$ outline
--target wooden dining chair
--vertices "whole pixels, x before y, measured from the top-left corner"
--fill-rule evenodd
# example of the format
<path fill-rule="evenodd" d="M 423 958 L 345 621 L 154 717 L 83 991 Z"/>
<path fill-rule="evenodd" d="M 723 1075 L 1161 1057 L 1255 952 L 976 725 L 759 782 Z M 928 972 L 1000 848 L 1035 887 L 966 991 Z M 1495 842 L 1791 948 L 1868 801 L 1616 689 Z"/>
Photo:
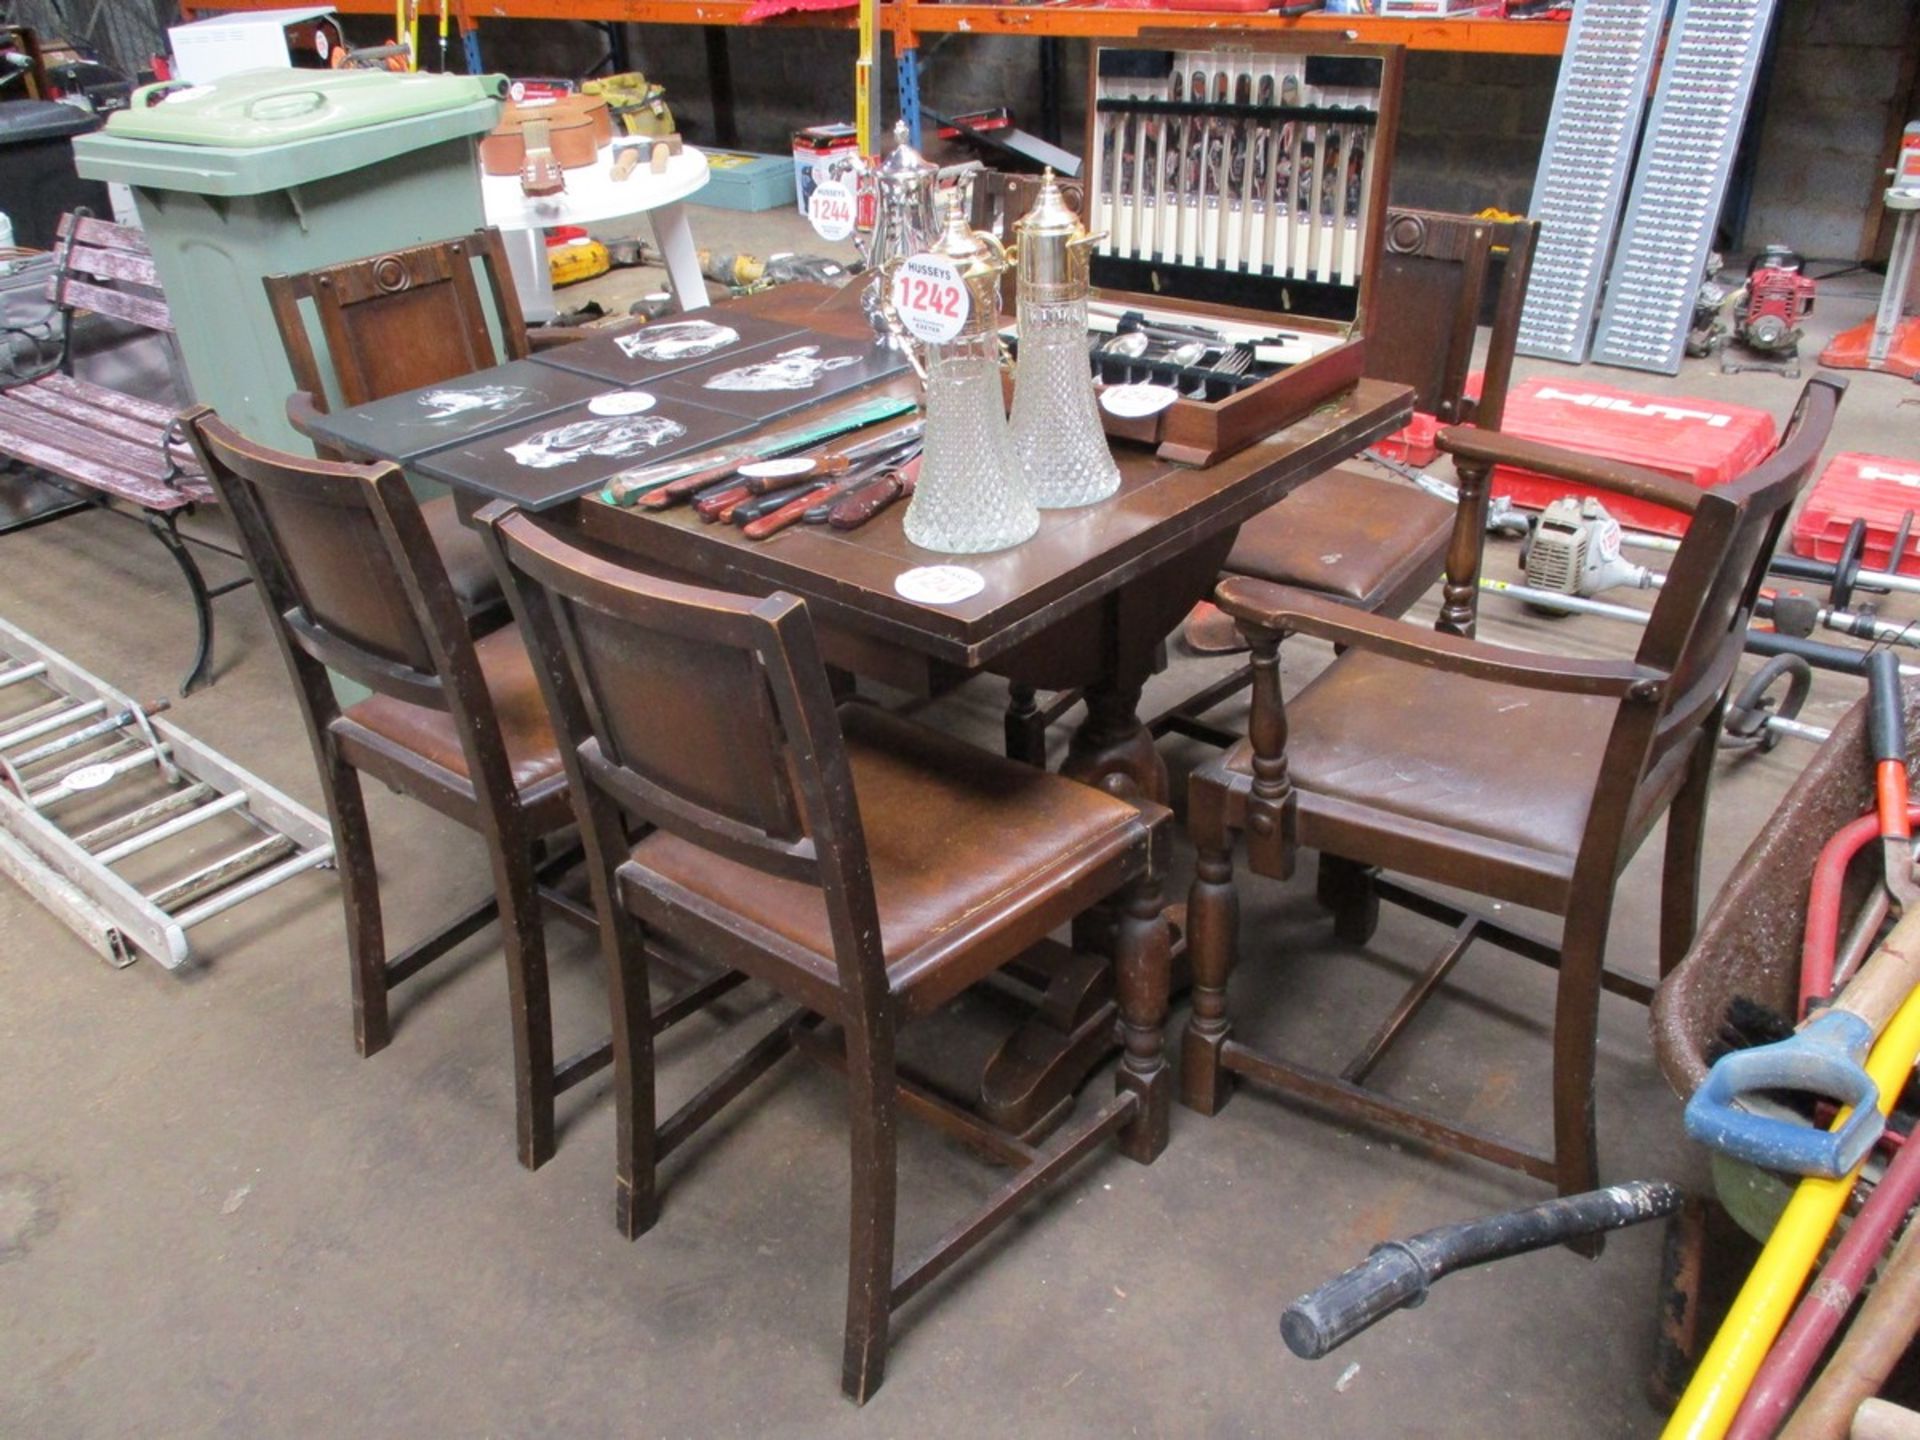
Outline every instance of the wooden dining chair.
<path fill-rule="evenodd" d="M 572 824 L 566 774 L 527 651 L 515 626 L 472 638 L 403 473 L 391 464 L 360 466 L 290 456 L 252 444 L 203 405 L 185 415 L 188 434 L 236 528 L 292 679 L 331 816 L 346 913 L 355 1044 L 362 1056 L 383 1050 L 391 1038 L 388 992 L 499 917 L 504 931 L 515 1073 L 517 1152 L 523 1165 L 535 1169 L 555 1152 L 555 1097 L 607 1065 L 612 1051 L 606 1039 L 556 1064 L 542 912 L 594 928 L 593 912 L 545 883 L 569 857 L 545 855 L 546 841 Z M 359 779 L 363 774 L 480 833 L 487 843 L 494 893 L 438 931 L 389 959 L 370 830 Z M 330 669 L 374 692 L 342 710 L 329 681 Z M 689 1011 L 682 995 L 671 1018 Z"/>
<path fill-rule="evenodd" d="M 288 419 L 303 434 L 310 434 L 312 417 L 463 376 L 601 331 L 546 326 L 530 334 L 512 280 L 500 231 L 490 227 L 460 236 L 264 280 L 270 307 L 297 386 L 287 403 Z M 476 534 L 463 521 L 450 495 L 422 501 L 419 511 L 463 609 L 484 625 L 506 619 L 503 597 Z M 344 458 L 316 444 L 324 458 Z"/>
<path fill-rule="evenodd" d="M 1529 220 L 1500 221 L 1397 207 L 1389 211 L 1384 252 L 1367 320 L 1366 374 L 1412 387 L 1415 407 L 1446 422 L 1497 430 L 1503 417 L 1538 224 Z M 1244 524 L 1222 571 L 1306 589 L 1364 612 L 1400 616 L 1446 574 L 1449 604 L 1476 596 L 1486 512 L 1486 475 L 1459 461 L 1463 502 L 1457 506 L 1407 483 L 1384 477 L 1357 459 L 1320 473 Z M 1154 736 L 1177 733 L 1226 747 L 1238 736 L 1203 717 L 1250 685 L 1253 671 L 1245 665 L 1176 703 L 1148 723 Z M 1040 706 L 1032 690 L 1015 685 L 1007 723 L 1008 753 L 1039 763 L 1046 729 L 1079 698 L 1065 693 Z M 1490 336 L 1479 387 L 1470 386 L 1476 333 L 1490 288 L 1493 296 Z M 1228 624 L 1223 648 L 1242 648 Z M 1189 636 L 1206 620 L 1189 620 Z"/>
<path fill-rule="evenodd" d="M 1667 816 L 1659 943 L 1662 974 L 1685 954 L 1695 929 L 1700 856 L 1717 731 L 1767 562 L 1826 439 L 1844 386 L 1822 377 L 1807 385 L 1786 434 L 1772 455 L 1726 485 L 1702 491 L 1661 474 L 1476 429 L 1447 429 L 1441 448 L 1474 464 L 1512 464 L 1565 481 L 1574 492 L 1613 492 L 1687 512 L 1690 523 L 1633 659 L 1566 659 L 1488 644 L 1358 612 L 1319 596 L 1242 577 L 1223 582 L 1215 597 L 1251 640 L 1255 676 L 1249 738 L 1192 776 L 1188 820 L 1199 856 L 1188 909 L 1194 1003 L 1181 1054 L 1183 1102 L 1209 1116 L 1225 1104 L 1236 1076 L 1279 1088 L 1329 1110 L 1506 1165 L 1574 1194 L 1598 1183 L 1593 1089 L 1598 1000 L 1602 989 L 1646 1003 L 1651 987 L 1603 966 L 1616 880 L 1657 820 Z M 1344 941 L 1366 943 L 1384 898 L 1455 927 L 1451 939 L 1360 1053 L 1336 1075 L 1267 1055 L 1232 1037 L 1226 994 L 1238 942 L 1233 850 L 1240 838 L 1254 872 L 1286 879 L 1302 846 L 1320 851 L 1319 887 Z M 1558 970 L 1553 1036 L 1553 1152 L 1545 1156 L 1399 1101 L 1365 1084 L 1367 1076 L 1476 937 Z M 1564 917 L 1557 949 L 1380 874 L 1383 870 Z M 1301 632 L 1347 647 L 1326 671 L 1283 704 L 1277 668 L 1280 640 Z M 1266 970 L 1253 983 L 1281 983 Z"/>
<path fill-rule="evenodd" d="M 1162 1039 L 1169 970 L 1169 931 L 1159 898 L 1169 813 L 1150 801 L 1132 801 L 1003 759 L 860 702 L 836 707 L 805 603 L 784 593 L 758 600 L 641 575 L 597 559 L 500 502 L 481 511 L 559 726 L 601 923 L 613 1021 L 618 1123 L 617 1218 L 624 1233 L 636 1237 L 656 1222 L 658 1164 L 786 1051 L 825 1025 L 848 1081 L 853 1170 L 843 1389 L 863 1403 L 882 1381 L 891 1315 L 1072 1164 L 1112 1135 L 1130 1158 L 1149 1163 L 1166 1143 L 1168 1085 Z M 1020 956 L 1083 913 L 1110 900 L 1117 906 L 1116 969 L 1125 1046 L 1112 1101 L 1036 1149 L 919 1090 L 899 1088 L 894 1034 Z M 793 1015 L 669 1119 L 656 1123 L 653 1055 L 644 1008 L 650 957 L 662 938 L 763 980 L 798 1006 Z M 909 1266 L 895 1266 L 896 1116 L 905 1108 L 1018 1169 L 982 1207 Z M 634 821 L 653 828 L 636 846 L 627 839 Z"/>

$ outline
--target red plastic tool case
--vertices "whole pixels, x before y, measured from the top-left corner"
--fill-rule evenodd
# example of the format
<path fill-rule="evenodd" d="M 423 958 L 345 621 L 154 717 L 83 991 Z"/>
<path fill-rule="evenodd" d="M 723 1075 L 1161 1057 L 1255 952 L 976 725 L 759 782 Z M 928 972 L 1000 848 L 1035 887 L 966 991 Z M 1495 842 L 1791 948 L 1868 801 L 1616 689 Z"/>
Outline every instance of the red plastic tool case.
<path fill-rule="evenodd" d="M 1920 512 L 1920 461 L 1851 452 L 1838 453 L 1811 488 L 1792 532 L 1791 548 L 1794 554 L 1826 561 L 1836 561 L 1853 519 L 1864 519 L 1868 525 L 1861 561 L 1867 569 L 1887 570 L 1894 540 L 1906 512 Z M 1899 564 L 1899 573 L 1920 576 L 1920 559 L 1911 538 Z"/>
<path fill-rule="evenodd" d="M 1500 428 L 1502 433 L 1561 446 L 1589 456 L 1616 460 L 1659 471 L 1705 489 L 1727 482 L 1769 453 L 1777 441 L 1777 428 L 1771 415 L 1759 409 L 1696 398 L 1654 395 L 1609 387 L 1574 378 L 1534 378 L 1511 388 Z M 1539 510 L 1578 487 L 1503 465 L 1492 472 L 1492 494 L 1509 496 L 1516 505 Z M 1684 534 L 1686 521 L 1679 512 L 1612 494 L 1601 497 L 1608 510 L 1627 527 L 1671 535 Z"/>
<path fill-rule="evenodd" d="M 1436 441 L 1440 425 L 1436 416 L 1416 410 L 1410 423 L 1381 440 L 1373 448 L 1388 458 L 1410 466 L 1423 467 L 1433 462 L 1439 454 Z"/>

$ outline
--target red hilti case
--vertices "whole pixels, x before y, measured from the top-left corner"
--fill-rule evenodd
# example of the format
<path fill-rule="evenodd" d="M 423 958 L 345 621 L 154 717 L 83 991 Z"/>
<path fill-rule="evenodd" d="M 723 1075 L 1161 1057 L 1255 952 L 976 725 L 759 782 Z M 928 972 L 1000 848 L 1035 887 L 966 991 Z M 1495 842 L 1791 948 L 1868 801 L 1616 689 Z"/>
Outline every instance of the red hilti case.
<path fill-rule="evenodd" d="M 1769 454 L 1777 442 L 1777 428 L 1771 414 L 1755 408 L 1696 398 L 1647 394 L 1595 384 L 1577 376 L 1531 379 L 1510 390 L 1500 430 L 1509 435 L 1556 445 L 1593 457 L 1614 460 L 1655 470 L 1705 489 L 1729 481 Z M 1565 482 L 1502 465 L 1492 472 L 1491 494 L 1509 497 L 1517 505 L 1538 510 L 1576 489 Z M 1609 511 L 1627 527 L 1671 535 L 1685 533 L 1685 515 L 1667 508 L 1608 493 L 1601 498 Z"/>
<path fill-rule="evenodd" d="M 1811 488 L 1792 532 L 1791 549 L 1797 555 L 1831 562 L 1838 558 L 1852 521 L 1862 518 L 1868 524 L 1861 562 L 1868 569 L 1888 570 L 1894 538 L 1908 512 L 1920 513 L 1920 461 L 1852 452 L 1837 454 Z M 1920 575 L 1920 559 L 1911 540 L 1898 565 L 1899 574 Z"/>

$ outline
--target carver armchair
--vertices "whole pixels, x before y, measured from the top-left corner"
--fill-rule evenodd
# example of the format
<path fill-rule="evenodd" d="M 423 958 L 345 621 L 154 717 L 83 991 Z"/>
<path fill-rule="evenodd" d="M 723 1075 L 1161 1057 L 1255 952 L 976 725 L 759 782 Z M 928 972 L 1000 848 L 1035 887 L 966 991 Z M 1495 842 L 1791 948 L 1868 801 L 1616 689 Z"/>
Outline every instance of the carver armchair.
<path fill-rule="evenodd" d="M 1223 582 L 1216 597 L 1253 644 L 1253 704 L 1249 738 L 1193 775 L 1188 816 L 1199 856 L 1188 911 L 1195 988 L 1181 1058 L 1183 1102 L 1206 1115 L 1218 1112 L 1241 1077 L 1274 1087 L 1336 1113 L 1512 1167 L 1573 1194 L 1597 1184 L 1594 1070 L 1599 999 L 1603 989 L 1645 1003 L 1651 987 L 1603 966 L 1617 878 L 1658 819 L 1667 816 L 1659 944 L 1662 973 L 1680 960 L 1694 934 L 1701 848 L 1717 730 L 1768 559 L 1827 436 L 1843 387 L 1824 378 L 1809 382 L 1785 436 L 1772 455 L 1724 486 L 1700 491 L 1663 475 L 1473 429 L 1446 430 L 1441 447 L 1475 465 L 1513 464 L 1567 481 L 1570 488 L 1626 495 L 1686 511 L 1691 523 L 1632 659 L 1566 659 L 1507 648 L 1362 613 L 1312 594 L 1244 578 Z M 1320 851 L 1320 898 L 1334 910 L 1339 937 L 1359 945 L 1369 938 L 1383 898 L 1453 926 L 1452 937 L 1359 1054 L 1336 1074 L 1273 1057 L 1234 1036 L 1227 1000 L 1239 939 L 1233 855 L 1241 840 L 1252 871 L 1284 879 L 1302 847 Z M 1543 1154 L 1404 1102 L 1366 1084 L 1368 1075 L 1472 942 L 1478 938 L 1558 970 L 1553 1021 L 1553 1151 Z M 1385 872 L 1563 916 L 1563 937 L 1556 948 L 1436 898 Z M 1345 653 L 1290 701 L 1280 694 L 1280 640 L 1299 632 L 1343 646 Z M 1285 972 L 1263 955 L 1241 985 L 1283 986 Z"/>

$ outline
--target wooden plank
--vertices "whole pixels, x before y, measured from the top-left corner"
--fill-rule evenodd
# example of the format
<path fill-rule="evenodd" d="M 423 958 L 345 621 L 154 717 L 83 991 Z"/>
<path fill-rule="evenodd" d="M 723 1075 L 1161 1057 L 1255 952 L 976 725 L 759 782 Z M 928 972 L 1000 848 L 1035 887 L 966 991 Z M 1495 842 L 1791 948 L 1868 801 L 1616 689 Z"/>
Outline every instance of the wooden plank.
<path fill-rule="evenodd" d="M 166 334 L 174 330 L 165 301 L 110 289 L 68 276 L 63 279 L 57 277 L 49 286 L 50 296 L 69 308 L 82 309 L 142 326 Z"/>
<path fill-rule="evenodd" d="M 79 219 L 78 243 L 120 250 L 141 255 L 150 255 L 150 248 L 144 234 L 140 229 L 95 217 Z M 60 216 L 57 226 L 57 234 L 62 241 L 66 239 L 76 218 L 70 211 Z"/>
<path fill-rule="evenodd" d="M 0 396 L 0 415 L 18 427 L 33 427 L 36 442 L 52 453 L 69 453 L 111 462 L 132 479 L 150 479 L 159 483 L 166 472 L 166 458 L 157 445 L 134 442 L 106 433 L 83 420 L 76 421 L 21 402 L 10 396 Z"/>
<path fill-rule="evenodd" d="M 20 411 L 0 402 L 0 451 L 68 480 L 158 512 L 167 512 L 213 498 L 210 487 L 201 477 L 184 477 L 178 490 L 159 479 L 159 457 L 155 454 L 151 469 L 146 475 L 101 455 L 101 437 L 81 437 L 77 450 L 47 440 L 44 419 L 29 410 L 23 422 Z"/>
<path fill-rule="evenodd" d="M 43 412 L 51 418 L 72 421 L 88 427 L 97 427 L 101 432 L 159 452 L 164 444 L 164 426 L 93 403 L 92 398 L 57 389 L 28 384 L 7 393 L 7 398 L 19 405 Z"/>
<path fill-rule="evenodd" d="M 176 413 L 164 405 L 133 395 L 55 372 L 34 383 L 37 388 L 82 399 L 102 409 L 110 409 L 127 416 L 145 420 L 157 429 L 162 429 L 176 418 Z"/>
<path fill-rule="evenodd" d="M 69 271 L 134 284 L 158 291 L 159 283 L 154 262 L 146 255 L 77 244 L 69 251 L 63 252 L 64 267 Z"/>

